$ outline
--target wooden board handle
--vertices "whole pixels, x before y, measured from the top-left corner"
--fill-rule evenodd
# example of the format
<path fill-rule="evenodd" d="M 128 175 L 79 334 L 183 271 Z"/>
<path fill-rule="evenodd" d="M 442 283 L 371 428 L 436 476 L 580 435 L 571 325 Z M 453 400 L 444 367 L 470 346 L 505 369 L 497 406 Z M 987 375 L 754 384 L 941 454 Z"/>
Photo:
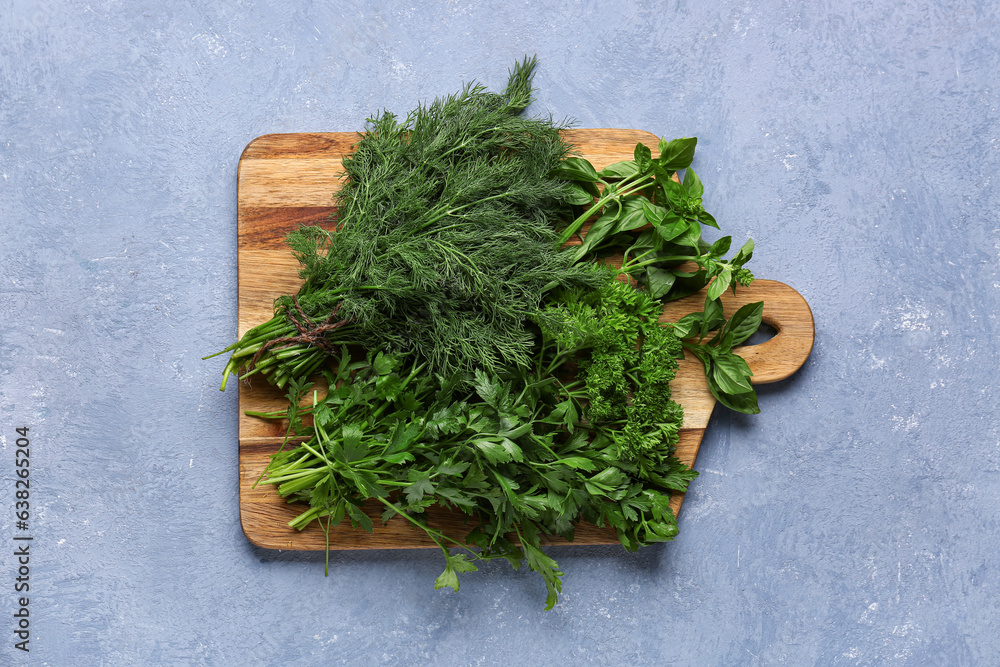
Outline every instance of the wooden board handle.
<path fill-rule="evenodd" d="M 729 317 L 740 307 L 748 303 L 764 301 L 762 320 L 776 330 L 776 336 L 758 345 L 736 347 L 734 351 L 745 359 L 754 374 L 750 382 L 755 385 L 780 381 L 792 375 L 804 364 L 810 353 L 814 342 L 814 322 L 811 310 L 805 300 L 795 289 L 781 282 L 757 279 L 748 287 L 738 289 L 735 296 L 729 291 L 722 298 L 725 315 Z"/>

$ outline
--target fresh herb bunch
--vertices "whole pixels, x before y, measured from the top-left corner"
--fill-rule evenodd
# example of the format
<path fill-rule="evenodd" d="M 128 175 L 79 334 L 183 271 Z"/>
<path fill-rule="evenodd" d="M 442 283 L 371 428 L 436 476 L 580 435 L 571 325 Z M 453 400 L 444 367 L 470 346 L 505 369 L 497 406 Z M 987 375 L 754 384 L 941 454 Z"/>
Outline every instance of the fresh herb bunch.
<path fill-rule="evenodd" d="M 383 522 L 398 514 L 423 531 L 443 550 L 447 565 L 435 586 L 458 588 L 458 573 L 476 570 L 474 560 L 505 558 L 518 568 L 523 562 L 542 576 L 548 589 L 547 609 L 556 604 L 561 587 L 559 565 L 541 550 L 541 536 L 554 533 L 572 539 L 576 520 L 614 527 L 623 546 L 628 549 L 672 539 L 677 533 L 676 520 L 669 506 L 671 492 L 683 492 L 696 473 L 673 456 L 682 419 L 680 407 L 670 399 L 669 381 L 674 377 L 681 345 L 670 329 L 659 325 L 657 302 L 594 267 L 603 284 L 597 291 L 562 291 L 537 318 L 539 343 L 529 366 L 509 368 L 502 377 L 478 370 L 468 383 L 427 374 L 427 364 L 407 356 L 370 352 L 366 360 L 353 363 L 346 348 L 341 351 L 338 369 L 323 371 L 330 390 L 323 400 L 314 392 L 311 408 L 298 408 L 312 385 L 293 381 L 289 394 L 290 410 L 258 416 L 289 419 L 289 437 L 304 437 L 307 441 L 273 456 L 263 483 L 276 485 L 281 496 L 310 506 L 289 524 L 301 530 L 315 519 L 326 532 L 346 517 L 357 527 L 371 531 L 374 525 L 362 508 L 367 501 L 383 505 Z M 461 512 L 479 521 L 462 540 L 427 526 L 426 512 L 436 504 Z M 638 387 L 630 405 L 625 402 L 626 387 L 614 387 L 608 409 L 608 369 L 613 366 Z M 572 366 L 587 366 L 581 377 L 573 377 Z M 303 413 L 311 415 L 311 424 L 303 425 Z"/>
<path fill-rule="evenodd" d="M 447 376 L 479 369 L 494 373 L 509 365 L 526 366 L 533 342 L 524 324 L 538 309 L 544 295 L 553 288 L 587 284 L 591 274 L 559 248 L 557 229 L 575 187 L 556 172 L 570 150 L 552 120 L 522 116 L 530 100 L 534 58 L 515 65 L 504 94 L 490 93 L 477 84 L 413 111 L 401 122 L 388 111 L 369 121 L 368 127 L 344 163 L 346 182 L 338 194 L 335 232 L 309 226 L 292 233 L 287 240 L 302 265 L 303 286 L 296 296 L 277 300 L 274 319 L 252 330 L 225 351 L 233 352 L 224 374 L 263 374 L 280 387 L 290 379 L 309 376 L 340 343 L 364 341 L 366 346 L 415 354 L 427 363 L 430 371 Z"/>
<path fill-rule="evenodd" d="M 727 235 L 709 244 L 702 236 L 703 224 L 719 229 L 715 218 L 703 208 L 704 186 L 692 167 L 697 138 L 661 139 L 657 158 L 645 144 L 636 144 L 633 160 L 614 163 L 598 171 L 585 158 L 568 157 L 558 169 L 558 173 L 576 184 L 577 201 L 586 209 L 564 228 L 559 240 L 565 243 L 580 233 L 585 223 L 597 215 L 575 251 L 578 260 L 622 253 L 621 273 L 635 280 L 651 297 L 664 303 L 695 294 L 707 286 L 704 310 L 681 319 L 677 331 L 687 349 L 703 362 L 710 391 L 723 405 L 739 412 L 759 413 L 756 394 L 750 383 L 752 373 L 745 361 L 731 350 L 755 332 L 761 323 L 763 303 L 747 304 L 726 323 L 720 298 L 727 290 L 751 284 L 754 276 L 745 266 L 753 255 L 754 243 L 750 238 L 731 258 L 725 259 L 733 239 Z M 679 170 L 684 170 L 683 180 L 676 178 Z"/>
<path fill-rule="evenodd" d="M 596 290 L 570 290 L 563 293 L 557 302 L 550 304 L 537 320 L 543 330 L 542 353 L 552 344 L 560 351 L 556 358 L 563 359 L 566 350 L 591 350 L 586 357 L 578 359 L 580 374 L 587 387 L 587 422 L 617 446 L 621 459 L 639 460 L 646 454 L 675 446 L 682 421 L 682 409 L 671 397 L 670 381 L 674 378 L 682 352 L 682 343 L 671 328 L 658 323 L 663 306 L 645 290 L 638 290 L 612 276 Z"/>
<path fill-rule="evenodd" d="M 702 237 L 702 224 L 718 228 L 717 220 L 702 207 L 703 183 L 690 166 L 695 152 L 696 137 L 670 140 L 660 139 L 658 158 L 654 158 L 646 144 L 636 144 L 633 160 L 618 162 L 598 171 L 584 158 L 571 157 L 564 161 L 557 173 L 576 183 L 576 192 L 590 202 L 589 207 L 563 230 L 560 240 L 565 243 L 578 234 L 585 223 L 597 214 L 576 252 L 578 258 L 602 252 L 623 252 L 621 271 L 635 278 L 652 293 L 654 298 L 671 301 L 693 294 L 712 282 L 709 295 L 714 300 L 730 287 L 750 284 L 754 276 L 742 266 L 752 258 L 753 242 L 749 240 L 731 260 L 722 259 L 731 246 L 731 237 L 724 237 L 709 245 Z M 683 182 L 675 178 L 678 170 L 684 170 Z M 692 272 L 686 263 L 693 263 L 697 268 Z"/>
<path fill-rule="evenodd" d="M 289 235 L 288 243 L 301 263 L 302 289 L 275 302 L 275 316 L 234 343 L 223 377 L 259 374 L 288 391 L 288 410 L 248 415 L 288 421 L 286 441 L 260 478 L 289 501 L 309 505 L 289 525 L 300 530 L 315 521 L 327 532 L 346 517 L 356 528 L 374 529 L 365 504 L 381 504 L 383 522 L 399 514 L 439 544 L 447 563 L 435 586 L 458 588 L 458 574 L 475 570 L 474 560 L 501 558 L 541 573 L 552 608 L 561 589 L 559 565 L 540 549 L 542 534 L 571 536 L 577 520 L 614 528 L 625 549 L 673 539 L 678 529 L 668 501 L 697 475 L 674 456 L 684 416 L 669 385 L 686 350 L 703 363 L 711 392 L 725 406 L 746 413 L 759 412 L 748 366 L 734 351 L 761 323 L 762 303 L 749 304 L 726 320 L 719 297 L 754 280 L 745 266 L 754 252 L 751 239 L 727 260 L 732 238 L 702 239 L 702 225 L 719 226 L 702 204 L 703 185 L 691 167 L 697 139 L 661 140 L 657 158 L 643 143 L 636 146 L 633 158 L 598 171 L 586 160 L 572 155 L 551 120 L 524 118 L 535 60 L 516 64 L 503 95 L 475 86 L 412 111 L 402 122 L 387 112 L 371 120 L 345 164 L 346 182 L 337 196 L 338 216 L 331 230 L 308 226 Z M 479 521 L 461 540 L 428 526 L 427 511 L 434 506 L 449 508 Z M 663 304 L 706 288 L 705 307 L 673 324 L 659 323 Z M 619 252 L 623 258 L 620 271 L 596 261 Z M 330 389 L 321 399 L 310 378 L 320 373 Z M 347 345 L 363 348 L 364 361 L 353 361 Z M 580 234 L 581 246 L 565 245 Z M 299 406 L 312 393 L 311 407 Z"/>

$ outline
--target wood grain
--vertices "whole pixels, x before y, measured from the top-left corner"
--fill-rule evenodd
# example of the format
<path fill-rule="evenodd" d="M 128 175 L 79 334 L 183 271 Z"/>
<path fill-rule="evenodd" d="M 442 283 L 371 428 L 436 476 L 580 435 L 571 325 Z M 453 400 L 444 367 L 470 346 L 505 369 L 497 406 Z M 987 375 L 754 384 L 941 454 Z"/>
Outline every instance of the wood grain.
<path fill-rule="evenodd" d="M 341 159 L 359 137 L 356 133 L 303 133 L 265 135 L 249 143 L 240 160 L 238 175 L 238 336 L 271 317 L 273 300 L 298 288 L 297 264 L 282 239 L 302 224 L 326 224 L 334 212 L 332 195 L 340 185 Z M 286 524 L 305 508 L 286 504 L 270 486 L 254 486 L 281 441 L 285 424 L 245 416 L 245 411 L 283 409 L 283 393 L 260 381 L 251 384 L 239 383 L 239 483 L 241 524 L 248 539 L 257 546 L 274 549 L 325 550 L 327 538 L 315 523 L 300 533 Z M 752 286 L 722 297 L 727 316 L 745 303 L 765 301 L 763 319 L 778 332 L 772 339 L 759 345 L 737 349 L 754 371 L 753 384 L 772 382 L 791 376 L 805 361 L 812 349 L 814 330 L 811 312 L 804 299 L 791 287 L 774 281 L 756 280 Z M 693 465 L 715 403 L 698 360 L 682 359 L 677 376 L 671 385 L 675 398 L 686 411 L 677 454 L 686 464 Z M 380 521 L 381 506 L 365 507 L 376 526 L 374 534 L 352 529 L 347 521 L 329 531 L 331 549 L 380 549 L 436 547 L 432 541 L 397 516 L 383 526 Z M 565 136 L 597 169 L 632 157 L 635 144 L 641 141 L 657 152 L 658 138 L 647 131 L 614 129 L 567 130 Z M 442 510 L 432 515 L 430 524 L 460 540 L 472 527 L 462 514 Z M 614 531 L 580 523 L 573 544 L 618 544 Z M 703 306 L 703 293 L 667 305 L 660 321 L 672 321 Z M 684 496 L 676 493 L 671 504 L 676 514 Z M 552 537 L 548 543 L 566 543 L 562 538 Z"/>

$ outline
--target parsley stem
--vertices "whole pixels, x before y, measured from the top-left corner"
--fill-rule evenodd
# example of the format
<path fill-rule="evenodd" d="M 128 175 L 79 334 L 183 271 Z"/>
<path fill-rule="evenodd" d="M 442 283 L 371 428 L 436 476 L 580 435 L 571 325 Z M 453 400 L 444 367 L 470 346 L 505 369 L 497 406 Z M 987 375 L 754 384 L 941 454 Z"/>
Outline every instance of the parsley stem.
<path fill-rule="evenodd" d="M 284 497 L 301 490 L 316 486 L 324 482 L 330 476 L 317 473 L 310 477 L 302 477 L 296 480 L 279 485 L 278 490 L 279 495 Z"/>
<path fill-rule="evenodd" d="M 439 537 L 456 545 L 461 548 L 468 550 L 476 557 L 480 557 L 476 553 L 471 551 L 468 546 L 446 535 L 442 532 L 419 523 L 411 517 L 403 510 L 381 497 L 376 497 L 377 500 L 398 514 L 402 516 L 411 523 L 425 531 L 438 546 L 443 548 L 435 537 Z"/>
<path fill-rule="evenodd" d="M 330 532 L 332 517 L 328 513 L 327 518 L 327 522 L 324 528 L 322 521 L 319 522 L 324 531 L 325 537 L 325 576 L 329 575 L 330 538 Z"/>
<path fill-rule="evenodd" d="M 293 479 L 297 479 L 306 476 L 315 474 L 317 472 L 314 468 L 291 473 L 276 475 L 269 475 L 266 480 L 262 481 L 263 484 L 280 484 L 285 481 Z"/>

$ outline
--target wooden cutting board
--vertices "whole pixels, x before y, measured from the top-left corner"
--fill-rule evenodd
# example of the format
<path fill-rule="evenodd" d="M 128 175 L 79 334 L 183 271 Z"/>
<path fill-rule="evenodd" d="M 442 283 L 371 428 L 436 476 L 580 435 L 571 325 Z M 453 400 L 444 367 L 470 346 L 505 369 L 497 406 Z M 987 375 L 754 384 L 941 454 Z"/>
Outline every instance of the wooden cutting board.
<path fill-rule="evenodd" d="M 341 159 L 358 139 L 357 133 L 299 133 L 266 135 L 253 140 L 244 151 L 238 168 L 238 336 L 272 316 L 272 303 L 278 296 L 296 291 L 300 283 L 297 262 L 283 242 L 288 233 L 304 224 L 326 225 L 333 211 L 333 194 L 340 185 Z M 270 485 L 253 486 L 282 442 L 286 423 L 245 416 L 245 410 L 263 411 L 285 409 L 283 394 L 259 379 L 251 385 L 239 383 L 239 483 L 241 523 L 248 540 L 263 548 L 299 550 L 325 550 L 326 538 L 316 523 L 299 533 L 286 524 L 306 507 L 287 505 Z M 722 298 L 727 316 L 745 303 L 764 301 L 763 320 L 778 332 L 767 343 L 738 349 L 754 372 L 754 385 L 786 379 L 804 363 L 812 348 L 815 327 L 807 302 L 792 288 L 776 281 L 758 280 L 734 297 L 731 292 Z M 715 401 L 708 389 L 699 361 L 685 358 L 672 385 L 674 397 L 685 409 L 677 456 L 687 464 L 693 465 Z M 348 520 L 330 531 L 331 549 L 416 548 L 437 546 L 421 531 L 416 531 L 398 516 L 383 526 L 379 518 L 382 507 L 374 503 L 368 508 L 376 526 L 374 534 L 352 529 Z M 617 161 L 632 159 L 634 146 L 641 141 L 658 153 L 658 137 L 638 130 L 585 129 L 566 131 L 566 137 L 598 170 Z M 461 514 L 442 510 L 429 523 L 460 540 L 472 528 Z M 580 524 L 573 544 L 617 544 L 615 530 Z M 675 321 L 685 314 L 703 309 L 703 293 L 669 304 L 661 321 Z M 676 494 L 671 503 L 676 514 L 684 495 Z M 566 543 L 562 538 L 554 537 L 548 543 Z"/>

